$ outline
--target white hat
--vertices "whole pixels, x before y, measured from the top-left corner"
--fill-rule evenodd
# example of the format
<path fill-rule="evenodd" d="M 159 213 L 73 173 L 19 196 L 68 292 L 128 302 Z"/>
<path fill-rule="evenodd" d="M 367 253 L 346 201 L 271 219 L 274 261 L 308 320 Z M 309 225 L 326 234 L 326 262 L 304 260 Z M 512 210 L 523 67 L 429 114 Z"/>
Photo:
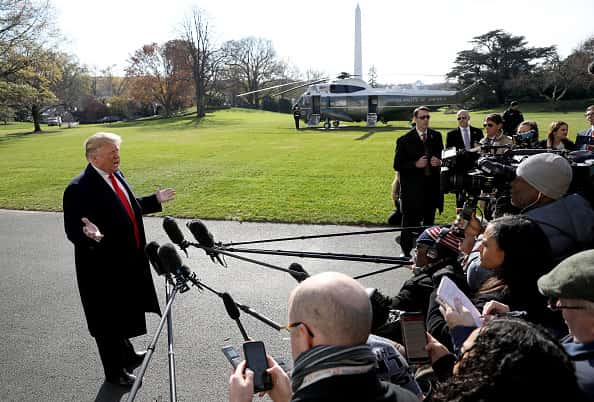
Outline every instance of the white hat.
<path fill-rule="evenodd" d="M 541 153 L 529 157 L 523 160 L 518 167 L 516 172 L 517 176 L 521 177 L 539 192 L 552 199 L 558 199 L 565 195 L 568 189 L 572 179 L 572 170 L 568 161 L 564 158 L 558 155 L 550 153 Z"/>

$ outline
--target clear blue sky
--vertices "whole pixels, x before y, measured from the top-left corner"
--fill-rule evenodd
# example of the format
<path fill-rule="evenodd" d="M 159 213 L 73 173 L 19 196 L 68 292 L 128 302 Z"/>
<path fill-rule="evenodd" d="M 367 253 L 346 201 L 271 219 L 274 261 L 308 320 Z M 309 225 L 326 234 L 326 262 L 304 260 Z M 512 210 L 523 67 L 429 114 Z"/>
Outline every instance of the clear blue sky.
<path fill-rule="evenodd" d="M 207 13 L 215 41 L 219 43 L 252 35 L 271 39 L 279 56 L 297 66 L 302 73 L 309 68 L 335 75 L 341 71 L 353 72 L 355 0 L 303 0 L 291 2 L 280 0 L 233 1 L 229 0 L 159 0 L 105 0 L 99 1 L 77 0 L 52 0 L 57 12 L 57 24 L 69 41 L 63 48 L 78 56 L 80 62 L 98 70 L 112 65 L 117 73 L 122 73 L 129 55 L 144 44 L 155 42 L 161 43 L 178 36 L 180 23 L 195 4 Z M 363 71 L 365 76 L 371 64 L 375 66 L 383 83 L 411 82 L 419 79 L 426 82 L 440 81 L 442 77 L 434 77 L 423 74 L 443 75 L 451 69 L 458 51 L 470 48 L 469 40 L 490 30 L 501 28 L 515 35 L 524 35 L 531 46 L 557 45 L 561 55 L 566 56 L 581 42 L 594 34 L 594 0 L 500 0 L 496 2 L 481 0 L 465 0 L 443 1 L 361 0 L 363 56 Z"/>

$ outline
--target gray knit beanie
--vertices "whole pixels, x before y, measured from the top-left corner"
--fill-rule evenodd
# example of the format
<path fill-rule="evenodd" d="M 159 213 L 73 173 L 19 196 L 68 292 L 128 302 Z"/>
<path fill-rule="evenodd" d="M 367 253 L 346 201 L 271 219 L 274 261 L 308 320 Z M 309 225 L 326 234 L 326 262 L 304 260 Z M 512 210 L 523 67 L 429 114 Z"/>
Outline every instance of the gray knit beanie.
<path fill-rule="evenodd" d="M 533 187 L 540 192 L 551 199 L 558 199 L 565 195 L 568 189 L 572 179 L 572 170 L 568 161 L 564 158 L 558 155 L 550 153 L 541 153 L 529 157 L 525 159 L 519 164 L 516 174 L 521 177 Z"/>

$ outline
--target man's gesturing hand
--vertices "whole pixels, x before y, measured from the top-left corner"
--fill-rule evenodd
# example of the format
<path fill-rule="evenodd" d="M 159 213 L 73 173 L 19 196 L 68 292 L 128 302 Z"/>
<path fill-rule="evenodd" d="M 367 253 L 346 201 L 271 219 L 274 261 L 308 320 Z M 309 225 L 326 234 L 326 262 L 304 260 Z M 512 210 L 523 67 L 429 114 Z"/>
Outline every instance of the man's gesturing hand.
<path fill-rule="evenodd" d="M 100 242 L 104 235 L 100 232 L 99 228 L 85 217 L 84 218 L 83 216 L 82 221 L 84 224 L 83 229 L 83 233 L 88 237 L 97 242 Z"/>
<path fill-rule="evenodd" d="M 164 203 L 170 201 L 175 198 L 176 193 L 175 189 L 171 188 L 166 188 L 164 189 L 158 188 L 156 192 L 156 196 L 159 203 Z"/>

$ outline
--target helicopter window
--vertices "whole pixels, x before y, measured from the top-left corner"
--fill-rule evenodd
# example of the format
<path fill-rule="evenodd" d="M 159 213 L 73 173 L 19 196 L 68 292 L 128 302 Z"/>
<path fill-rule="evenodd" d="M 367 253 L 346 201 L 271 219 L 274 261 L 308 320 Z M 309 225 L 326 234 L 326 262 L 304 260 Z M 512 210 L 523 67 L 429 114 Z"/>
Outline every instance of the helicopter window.
<path fill-rule="evenodd" d="M 357 92 L 365 89 L 364 87 L 354 86 L 350 85 L 352 86 L 348 86 L 349 91 L 347 92 Z"/>
<path fill-rule="evenodd" d="M 366 88 L 352 85 L 347 85 L 333 84 L 331 85 L 330 86 L 330 92 L 333 93 L 351 93 L 360 91 L 365 89 Z"/>

